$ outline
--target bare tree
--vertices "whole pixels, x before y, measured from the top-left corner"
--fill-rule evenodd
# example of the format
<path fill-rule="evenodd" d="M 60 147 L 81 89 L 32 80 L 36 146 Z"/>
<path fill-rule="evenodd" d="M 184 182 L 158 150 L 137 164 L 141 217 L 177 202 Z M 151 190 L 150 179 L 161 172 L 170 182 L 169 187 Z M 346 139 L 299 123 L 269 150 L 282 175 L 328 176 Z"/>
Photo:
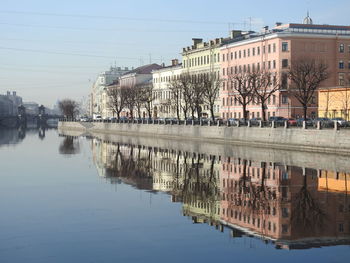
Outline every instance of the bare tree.
<path fill-rule="evenodd" d="M 141 111 L 141 109 L 144 104 L 144 93 L 143 86 L 141 85 L 136 85 L 135 88 L 135 105 L 137 110 L 138 118 L 142 118 Z"/>
<path fill-rule="evenodd" d="M 254 99 L 254 87 L 252 84 L 252 78 L 250 73 L 243 72 L 243 73 L 234 74 L 229 76 L 228 80 L 231 85 L 233 92 L 233 96 L 238 103 L 242 106 L 244 120 L 246 121 L 248 117 L 247 105 Z"/>
<path fill-rule="evenodd" d="M 180 80 L 174 79 L 170 82 L 169 86 L 170 92 L 171 90 L 170 104 L 175 108 L 176 112 L 177 119 L 180 119 L 180 114 L 181 108 L 182 102 L 181 104 L 182 94 L 182 86 Z"/>
<path fill-rule="evenodd" d="M 137 90 L 138 90 L 136 86 L 134 85 L 130 85 L 132 86 L 125 87 L 127 96 L 126 95 L 125 101 L 125 105 L 126 107 L 129 111 L 130 116 L 129 116 L 132 120 L 134 117 L 134 109 L 136 105 L 137 95 Z"/>
<path fill-rule="evenodd" d="M 322 82 L 326 80 L 329 76 L 328 70 L 328 66 L 323 62 L 318 62 L 313 59 L 299 59 L 292 63 L 292 65 L 288 71 L 288 76 L 291 82 L 288 88 L 289 93 L 293 95 L 299 102 L 303 108 L 303 116 L 306 120 L 308 106 L 312 101 L 313 98 L 316 91 L 319 87 Z"/>
<path fill-rule="evenodd" d="M 181 108 L 184 114 L 184 118 L 187 119 L 188 112 L 190 109 L 191 102 L 192 98 L 192 91 L 191 87 L 192 83 L 191 78 L 189 74 L 181 74 L 179 79 L 179 83 L 181 92 L 181 96 L 183 99 L 181 104 Z"/>
<path fill-rule="evenodd" d="M 108 99 L 108 106 L 116 113 L 118 121 L 120 118 L 120 114 L 125 107 L 126 106 L 127 90 L 124 86 L 124 88 L 116 86 L 110 86 L 112 87 L 108 87 L 107 91 Z"/>
<path fill-rule="evenodd" d="M 143 97 L 143 99 L 144 105 L 146 109 L 148 114 L 148 118 L 152 118 L 152 105 L 155 98 L 153 91 L 153 84 L 149 84 L 151 85 L 145 86 L 143 87 L 141 93 L 142 91 Z"/>
<path fill-rule="evenodd" d="M 74 119 L 79 113 L 79 105 L 76 101 L 69 99 L 64 99 L 58 102 L 60 103 L 58 104 L 59 108 L 64 116 L 67 118 Z"/>
<path fill-rule="evenodd" d="M 205 103 L 209 106 L 210 113 L 211 115 L 212 121 L 215 121 L 214 109 L 215 103 L 218 99 L 222 81 L 221 80 L 220 78 L 216 77 L 216 74 L 212 72 L 207 75 L 205 75 L 201 82 L 202 82 L 203 95 L 203 99 Z"/>
<path fill-rule="evenodd" d="M 204 101 L 203 94 L 203 87 L 202 83 L 203 79 L 203 76 L 197 75 L 199 76 L 194 75 L 193 74 L 191 79 L 192 79 L 190 87 L 190 94 L 191 98 L 190 102 L 190 106 L 192 114 L 192 118 L 194 118 L 194 115 L 196 111 L 197 113 L 197 117 L 199 118 L 201 117 L 202 109 L 201 105 L 202 105 Z"/>
<path fill-rule="evenodd" d="M 256 98 L 257 98 L 257 102 L 260 103 L 261 107 L 262 117 L 263 121 L 266 121 L 266 107 L 267 109 L 266 103 L 269 98 L 280 89 L 280 84 L 278 80 L 277 81 L 277 76 L 272 73 L 268 71 L 260 70 L 262 71 L 257 71 L 250 73 L 252 88 L 253 86 L 253 92 Z"/>

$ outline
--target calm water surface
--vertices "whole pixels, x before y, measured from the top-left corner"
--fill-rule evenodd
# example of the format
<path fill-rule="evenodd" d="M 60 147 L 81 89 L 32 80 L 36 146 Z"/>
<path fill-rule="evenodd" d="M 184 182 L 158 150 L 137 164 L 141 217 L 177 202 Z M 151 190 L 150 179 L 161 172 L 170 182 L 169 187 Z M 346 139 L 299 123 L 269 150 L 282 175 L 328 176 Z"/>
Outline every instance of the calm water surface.
<path fill-rule="evenodd" d="M 228 156 L 217 156 L 187 152 L 150 146 L 108 142 L 95 138 L 60 136 L 56 130 L 37 131 L 0 130 L 0 158 L 1 162 L 0 183 L 0 262 L 215 262 L 349 262 L 350 250 L 350 205 L 348 193 L 349 174 L 345 173 L 288 166 Z"/>

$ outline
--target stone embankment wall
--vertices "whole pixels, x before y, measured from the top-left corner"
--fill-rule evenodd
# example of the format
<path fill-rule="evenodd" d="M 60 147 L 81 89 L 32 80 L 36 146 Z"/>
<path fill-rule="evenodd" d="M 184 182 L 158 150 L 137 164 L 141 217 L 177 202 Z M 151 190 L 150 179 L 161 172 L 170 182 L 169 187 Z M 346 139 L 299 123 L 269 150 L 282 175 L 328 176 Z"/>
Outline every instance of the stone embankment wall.
<path fill-rule="evenodd" d="M 115 123 L 111 123 L 95 122 L 91 123 L 67 122 L 59 122 L 59 128 L 86 132 L 95 132 L 109 134 L 134 135 L 160 138 L 207 141 L 214 143 L 218 143 L 242 145 L 247 145 L 257 147 L 265 147 L 277 149 L 318 152 L 337 154 L 350 154 L 350 130 L 344 129 L 339 130 L 329 129 L 325 130 L 292 128 L 288 129 L 282 127 L 278 128 L 242 127 L 210 126 L 174 125 Z"/>

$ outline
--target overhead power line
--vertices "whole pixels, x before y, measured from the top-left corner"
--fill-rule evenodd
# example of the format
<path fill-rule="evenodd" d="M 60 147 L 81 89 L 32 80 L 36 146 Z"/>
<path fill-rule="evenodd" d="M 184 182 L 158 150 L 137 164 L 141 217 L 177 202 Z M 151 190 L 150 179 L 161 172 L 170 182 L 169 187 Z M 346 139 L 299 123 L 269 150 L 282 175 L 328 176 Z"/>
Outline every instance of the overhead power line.
<path fill-rule="evenodd" d="M 139 58 L 127 57 L 112 56 L 94 55 L 84 54 L 74 53 L 70 53 L 58 51 L 48 51 L 32 49 L 12 48 L 8 47 L 4 47 L 0 46 L 0 50 L 9 50 L 23 52 L 43 53 L 44 54 L 64 55 L 73 56 L 85 57 L 100 58 L 116 59 L 135 60 L 139 60 Z"/>
<path fill-rule="evenodd" d="M 41 16 L 64 17 L 81 18 L 96 19 L 109 19 L 137 21 L 142 21 L 155 22 L 178 23 L 187 23 L 194 24 L 192 23 L 203 24 L 223 24 L 227 25 L 227 23 L 232 23 L 234 22 L 226 21 L 227 22 L 219 21 L 212 21 L 194 20 L 172 19 L 147 18 L 143 17 L 136 17 L 114 16 L 91 15 L 83 14 L 67 14 L 59 13 L 37 12 L 14 11 L 8 10 L 0 10 L 0 13 L 11 14 L 27 15 L 36 16 Z M 237 24 L 242 24 L 240 23 L 234 23 Z"/>

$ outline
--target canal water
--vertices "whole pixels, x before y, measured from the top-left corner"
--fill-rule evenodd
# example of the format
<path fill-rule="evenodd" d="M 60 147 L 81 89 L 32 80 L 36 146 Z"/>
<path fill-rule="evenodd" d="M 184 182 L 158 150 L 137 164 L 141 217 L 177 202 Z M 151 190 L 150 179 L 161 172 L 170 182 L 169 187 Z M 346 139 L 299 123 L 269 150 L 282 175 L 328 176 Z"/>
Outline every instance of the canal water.
<path fill-rule="evenodd" d="M 222 153 L 214 154 L 162 147 L 158 145 L 127 143 L 123 140 L 107 140 L 91 136 L 62 135 L 56 130 L 0 130 L 0 158 L 1 162 L 0 183 L 0 262 L 67 262 L 298 262 L 349 262 L 350 250 L 350 231 L 349 170 L 318 169 L 317 157 L 311 167 L 302 167 L 260 159 L 256 160 Z"/>

